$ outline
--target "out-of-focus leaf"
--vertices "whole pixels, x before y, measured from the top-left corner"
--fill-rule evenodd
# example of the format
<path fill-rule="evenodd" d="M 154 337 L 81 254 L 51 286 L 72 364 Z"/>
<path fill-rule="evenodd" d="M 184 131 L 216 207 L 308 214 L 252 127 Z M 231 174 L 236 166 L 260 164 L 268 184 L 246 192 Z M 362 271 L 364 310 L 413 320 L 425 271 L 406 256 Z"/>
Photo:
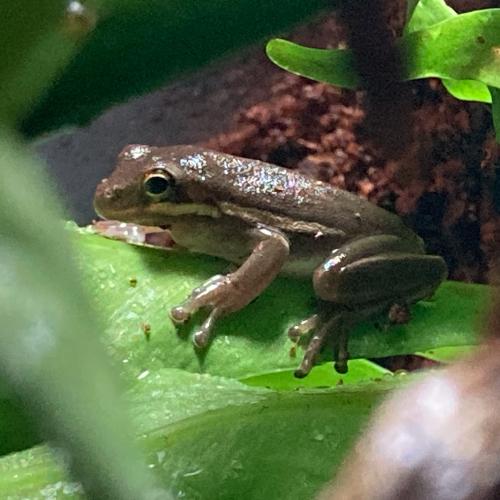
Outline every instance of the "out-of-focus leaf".
<path fill-rule="evenodd" d="M 42 0 L 36 1 L 22 0 L 18 2 L 0 2 L 0 18 L 2 22 L 0 33 L 0 96 L 0 120 L 11 124 L 19 120 L 30 108 L 35 98 L 42 93 L 53 78 L 71 56 L 77 43 L 84 33 L 77 35 L 68 32 L 66 21 L 66 7 L 68 2 L 64 0 Z"/>
<path fill-rule="evenodd" d="M 402 79 L 408 80 L 431 77 L 436 77 L 444 79 L 477 80 L 491 87 L 500 88 L 500 56 L 498 47 L 500 46 L 500 9 L 488 9 L 455 16 L 428 28 L 411 33 L 400 39 L 398 44 L 404 56 L 405 66 Z M 359 84 L 359 78 L 354 69 L 352 52 L 348 49 L 342 50 L 317 49 L 304 47 L 284 40 L 276 39 L 270 41 L 267 46 L 268 57 L 279 66 L 291 72 L 317 80 L 348 88 L 356 88 Z"/>
<path fill-rule="evenodd" d="M 297 349 L 297 358 L 290 358 L 291 343 L 287 335 L 288 328 L 314 312 L 314 294 L 310 282 L 280 277 L 256 300 L 243 310 L 220 321 L 213 344 L 203 353 L 197 353 L 193 347 L 190 338 L 194 325 L 202 320 L 198 317 L 178 334 L 168 315 L 169 309 L 184 300 L 194 288 L 211 276 L 226 269 L 227 263 L 207 256 L 137 247 L 95 235 L 74 233 L 86 287 L 90 292 L 105 324 L 104 341 L 126 378 L 138 376 L 143 370 L 173 367 L 195 372 L 203 372 L 235 378 L 244 378 L 297 367 L 302 351 Z M 411 353 L 440 346 L 467 345 L 476 342 L 476 325 L 488 302 L 489 288 L 483 285 L 470 285 L 454 282 L 446 282 L 440 287 L 432 300 L 422 301 L 414 306 L 410 324 L 378 329 L 370 325 L 361 325 L 352 332 L 349 345 L 352 358 L 369 358 Z M 149 330 L 148 337 L 144 333 L 145 324 Z"/>
<path fill-rule="evenodd" d="M 381 379 L 381 377 L 392 376 L 392 372 L 378 365 L 367 360 L 360 359 L 349 361 L 349 370 L 347 374 L 340 374 L 336 372 L 331 364 L 324 364 L 316 367 L 309 373 L 307 377 L 300 379 L 294 377 L 293 370 L 286 370 L 271 372 L 246 378 L 239 380 L 248 385 L 258 387 L 265 387 L 277 390 L 294 390 L 302 388 L 309 388 L 332 387 L 350 384 L 357 384 Z"/>
<path fill-rule="evenodd" d="M 40 175 L 40 169 L 11 136 L 4 132 L 0 133 L 0 164 L 3 178 L 0 184 L 0 318 L 0 377 L 19 398 L 29 418 L 61 450 L 73 472 L 84 482 L 87 492 L 95 498 L 135 499 L 150 498 L 152 491 L 152 480 L 130 439 L 131 431 L 119 401 L 116 384 L 98 338 L 99 326 L 84 294 L 71 257 L 72 250 L 58 216 L 58 210 L 50 188 Z M 4 491 L 0 487 L 1 497 L 6 498 Z"/>
<path fill-rule="evenodd" d="M 0 456 L 17 451 L 29 448 L 41 442 L 41 438 L 33 427 L 31 422 L 18 402 L 12 397 L 9 399 L 0 398 Z"/>
<path fill-rule="evenodd" d="M 377 403 L 388 390 L 400 387 L 403 379 L 397 376 L 388 381 L 325 391 L 280 393 L 248 387 L 235 381 L 191 374 L 177 370 L 160 370 L 145 377 L 127 397 L 133 408 L 136 424 L 141 430 L 141 444 L 148 454 L 150 467 L 167 483 L 172 485 L 177 497 L 231 499 L 237 498 L 296 499 L 311 498 L 331 476 Z M 44 448 L 38 448 L 0 459 L 0 490 L 12 500 L 37 497 L 42 492 L 53 491 L 60 494 L 66 489 L 68 498 L 79 497 L 77 486 L 69 482 Z"/>
<path fill-rule="evenodd" d="M 253 0 L 242 0 L 235 2 L 231 0 L 204 1 L 192 0 L 150 0 L 146 3 L 141 0 L 93 0 L 92 7 L 96 9 L 97 25 L 87 43 L 23 124 L 23 131 L 29 135 L 35 135 L 65 125 L 86 123 L 104 109 L 128 98 L 156 88 L 180 73 L 199 67 L 216 57 L 258 40 L 267 35 L 281 31 L 323 9 L 332 7 L 332 2 L 325 0 L 262 0 L 257 3 Z"/>

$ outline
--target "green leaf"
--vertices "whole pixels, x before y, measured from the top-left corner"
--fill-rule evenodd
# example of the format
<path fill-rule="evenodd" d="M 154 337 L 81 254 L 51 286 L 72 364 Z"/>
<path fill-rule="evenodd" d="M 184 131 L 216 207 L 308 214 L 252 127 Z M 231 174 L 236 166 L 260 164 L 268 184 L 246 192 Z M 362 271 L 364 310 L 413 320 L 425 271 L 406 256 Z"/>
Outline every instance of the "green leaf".
<path fill-rule="evenodd" d="M 68 1 L 62 0 L 47 0 L 31 1 L 23 0 L 16 5 L 11 2 L 0 2 L 0 19 L 2 19 L 2 28 L 0 32 L 0 95 L 0 120 L 9 124 L 17 122 L 30 108 L 35 98 L 45 91 L 48 84 L 68 61 L 81 37 L 68 32 L 65 18 Z"/>
<path fill-rule="evenodd" d="M 393 376 L 391 372 L 378 365 L 367 360 L 351 360 L 349 363 L 349 370 L 347 374 L 338 374 L 329 363 L 314 367 L 307 377 L 300 379 L 294 377 L 293 370 L 285 370 L 277 371 L 251 377 L 240 379 L 245 384 L 256 387 L 264 387 L 276 390 L 294 390 L 302 388 L 318 388 L 333 387 L 348 384 L 357 384 L 375 380 L 379 380 L 383 377 Z"/>
<path fill-rule="evenodd" d="M 445 87 L 452 96 L 458 99 L 466 101 L 473 101 L 487 103 L 492 103 L 492 98 L 488 86 L 478 81 L 472 80 L 464 80 L 442 79 L 442 82 Z"/>
<path fill-rule="evenodd" d="M 201 318 L 197 318 L 178 334 L 167 313 L 170 309 L 184 300 L 194 288 L 213 275 L 226 269 L 227 263 L 210 257 L 182 252 L 158 250 L 130 245 L 91 234 L 74 233 L 85 284 L 105 325 L 103 340 L 125 377 L 136 377 L 144 370 L 171 367 L 235 378 L 246 378 L 282 370 L 297 368 L 302 351 L 297 350 L 297 358 L 289 357 L 291 343 L 287 335 L 288 328 L 313 313 L 315 309 L 314 294 L 309 280 L 302 281 L 290 278 L 279 278 L 256 300 L 243 310 L 221 320 L 216 329 L 216 339 L 205 353 L 196 353 L 189 336 Z M 476 321 L 480 318 L 489 295 L 488 286 L 446 282 L 440 287 L 432 300 L 422 301 L 412 308 L 413 317 L 408 325 L 398 325 L 385 330 L 376 328 L 369 324 L 361 325 L 351 333 L 348 350 L 353 358 L 368 358 L 410 353 L 440 346 L 468 345 L 476 342 Z M 148 339 L 144 334 L 143 325 L 148 324 L 150 331 Z"/>
<path fill-rule="evenodd" d="M 260 0 L 256 9 L 255 0 L 218 0 L 214 1 L 184 0 L 148 0 L 146 9 L 143 0 L 93 0 L 92 5 L 96 10 L 97 24 L 89 39 L 77 56 L 49 90 L 44 98 L 33 110 L 23 125 L 23 131 L 31 136 L 65 125 L 84 124 L 108 107 L 129 98 L 157 88 L 178 75 L 200 67 L 210 61 L 231 51 L 255 42 L 270 34 L 282 31 L 323 9 L 332 7 L 332 2 L 325 0 Z"/>
<path fill-rule="evenodd" d="M 457 13 L 442 0 L 420 0 L 417 4 L 412 17 L 405 28 L 405 33 L 409 33 L 430 27 L 434 25 L 457 15 Z M 487 86 L 479 81 L 471 80 L 463 80 L 443 79 L 442 81 L 445 87 L 451 95 L 458 99 L 469 101 L 473 101 L 491 103 L 491 96 Z"/>
<path fill-rule="evenodd" d="M 500 9 L 489 9 L 458 15 L 425 29 L 411 33 L 399 40 L 399 47 L 405 56 L 406 66 L 403 76 L 404 80 L 434 77 L 445 79 L 470 80 L 477 80 L 491 87 L 500 88 Z M 267 52 L 272 61 L 288 71 L 321 81 L 349 88 L 356 88 L 360 82 L 353 65 L 353 53 L 349 50 L 333 50 L 309 48 L 278 39 L 268 42 Z"/>
<path fill-rule="evenodd" d="M 497 53 L 500 42 L 500 9 L 489 9 L 458 15 L 422 31 L 413 32 L 401 40 L 401 47 L 408 59 L 407 75 L 408 79 L 427 77 L 431 76 L 443 78 L 451 78 L 463 80 L 477 80 L 494 87 L 500 87 L 500 58 Z"/>
<path fill-rule="evenodd" d="M 177 497 L 230 499 L 239 498 L 294 499 L 311 498 L 331 476 L 377 403 L 388 390 L 398 387 L 408 378 L 395 377 L 388 381 L 326 391 L 280 393 L 247 387 L 234 381 L 202 375 L 195 375 L 176 370 L 160 370 L 145 377 L 126 397 L 132 405 L 137 427 L 141 429 L 141 446 L 148 455 L 150 466 L 167 484 L 171 484 Z M 13 500 L 40 497 L 42 492 L 67 493 L 64 497 L 78 498 L 78 484 L 68 482 L 63 472 L 44 448 L 37 448 L 0 459 L 0 492 Z"/>
<path fill-rule="evenodd" d="M 0 398 L 0 456 L 10 453 L 28 448 L 40 443 L 42 439 L 33 427 L 32 423 L 19 403 L 12 397 L 9 399 Z"/>
<path fill-rule="evenodd" d="M 0 274 L 2 278 L 0 290 L 0 367 L 2 380 L 22 403 L 25 414 L 65 455 L 72 470 L 83 482 L 89 494 L 97 498 L 135 499 L 146 498 L 152 492 L 153 482 L 141 459 L 138 451 L 129 441 L 130 427 L 118 398 L 117 384 L 96 334 L 100 328 L 82 290 L 80 276 L 75 272 L 71 246 L 59 218 L 59 208 L 47 183 L 41 176 L 42 170 L 10 135 L 0 131 L 0 164 L 2 172 L 0 187 Z M 22 434 L 29 436 L 31 428 Z"/>
<path fill-rule="evenodd" d="M 406 19 L 407 21 L 412 18 L 411 17 L 419 1 L 420 0 L 407 0 L 406 5 Z"/>
<path fill-rule="evenodd" d="M 437 348 L 416 354 L 435 361 L 446 363 L 452 362 L 457 360 L 472 352 L 475 346 L 456 346 L 454 347 L 443 347 Z"/>
<path fill-rule="evenodd" d="M 438 23 L 457 15 L 457 13 L 443 0 L 420 0 L 415 5 L 411 16 L 405 27 L 404 33 L 408 34 L 418 30 L 425 29 Z"/>
<path fill-rule="evenodd" d="M 305 47 L 298 44 L 281 39 L 273 39 L 268 42 L 266 48 L 266 54 L 276 65 L 292 73 L 345 88 L 353 89 L 358 87 L 361 83 L 355 67 L 355 61 L 354 56 L 351 50 L 337 49 L 339 50 L 320 49 Z"/>

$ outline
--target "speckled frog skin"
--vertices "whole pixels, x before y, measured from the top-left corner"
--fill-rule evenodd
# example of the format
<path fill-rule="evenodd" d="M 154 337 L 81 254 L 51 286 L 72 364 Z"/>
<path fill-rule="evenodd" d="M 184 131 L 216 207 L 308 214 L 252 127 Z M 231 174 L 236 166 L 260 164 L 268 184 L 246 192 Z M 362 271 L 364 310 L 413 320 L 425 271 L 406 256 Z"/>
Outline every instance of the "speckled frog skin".
<path fill-rule="evenodd" d="M 177 244 L 191 251 L 217 256 L 239 265 L 237 270 L 228 274 L 215 276 L 194 291 L 184 303 L 171 310 L 171 318 L 177 322 L 184 322 L 201 307 L 209 312 L 206 320 L 193 337 L 196 346 L 205 347 L 209 342 L 218 319 L 242 308 L 260 294 L 280 272 L 311 278 L 318 300 L 319 312 L 291 329 L 289 333 L 294 340 L 314 330 L 296 376 L 305 376 L 313 366 L 319 352 L 329 343 L 333 349 L 337 369 L 345 372 L 347 357 L 346 332 L 354 323 L 390 309 L 395 304 L 406 306 L 431 294 L 448 273 L 441 257 L 426 255 L 421 239 L 402 223 L 400 218 L 355 195 L 283 168 L 260 161 L 241 158 L 194 146 L 151 147 L 142 145 L 131 145 L 122 150 L 114 173 L 97 187 L 94 203 L 97 213 L 104 218 L 168 228 Z"/>

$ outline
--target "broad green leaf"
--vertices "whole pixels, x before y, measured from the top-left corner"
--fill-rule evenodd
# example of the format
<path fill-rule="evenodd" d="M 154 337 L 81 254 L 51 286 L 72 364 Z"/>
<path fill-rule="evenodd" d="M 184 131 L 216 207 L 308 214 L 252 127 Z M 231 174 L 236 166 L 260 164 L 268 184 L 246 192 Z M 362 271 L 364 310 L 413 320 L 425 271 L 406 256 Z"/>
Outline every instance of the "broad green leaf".
<path fill-rule="evenodd" d="M 289 72 L 327 83 L 345 88 L 354 89 L 360 86 L 361 81 L 356 69 L 354 55 L 352 51 L 348 49 L 321 49 L 305 47 L 298 44 L 281 39 L 271 39 L 266 46 L 266 51 L 267 55 L 275 64 Z"/>
<path fill-rule="evenodd" d="M 454 347 L 443 347 L 437 348 L 416 354 L 435 361 L 446 363 L 452 362 L 457 360 L 472 352 L 475 346 L 456 346 Z"/>
<path fill-rule="evenodd" d="M 88 41 L 77 56 L 48 91 L 45 97 L 33 110 L 23 125 L 23 131 L 31 136 L 65 125 L 84 124 L 108 107 L 129 98 L 154 89 L 182 73 L 195 69 L 228 52 L 258 41 L 263 37 L 286 29 L 323 9 L 332 7 L 332 2 L 327 0 L 259 0 L 257 8 L 254 0 L 218 0 L 212 1 L 186 0 L 148 0 L 146 7 L 143 0 L 94 0 L 91 5 L 96 10 L 97 24 Z"/>
<path fill-rule="evenodd" d="M 214 274 L 224 271 L 228 267 L 225 262 L 209 257 L 184 252 L 166 251 L 134 246 L 95 235 L 75 232 L 74 236 L 86 288 L 92 295 L 97 309 L 105 325 L 103 340 L 126 378 L 138 376 L 142 371 L 168 367 L 174 367 L 193 372 L 203 372 L 234 378 L 245 378 L 297 367 L 302 351 L 298 349 L 296 358 L 290 357 L 291 343 L 287 335 L 288 328 L 314 312 L 314 294 L 310 282 L 280 277 L 256 300 L 243 310 L 220 321 L 213 344 L 204 353 L 197 353 L 191 344 L 190 335 L 199 318 L 186 326 L 179 334 L 168 316 L 169 309 L 183 301 L 192 289 Z M 476 327 L 489 298 L 489 288 L 483 285 L 471 285 L 455 282 L 446 282 L 438 290 L 432 300 L 422 301 L 412 308 L 413 317 L 409 324 L 379 329 L 369 324 L 361 325 L 352 332 L 349 345 L 352 358 L 368 358 L 410 353 L 440 346 L 468 345 L 476 342 Z M 149 325 L 149 338 L 144 335 L 144 325 Z"/>
<path fill-rule="evenodd" d="M 230 380 L 190 374 L 175 369 L 157 372 L 151 383 L 140 384 L 126 396 L 133 408 L 136 424 L 141 430 L 140 443 L 147 454 L 150 466 L 164 482 L 172 486 L 177 497 L 208 499 L 230 499 L 281 498 L 294 499 L 311 498 L 332 475 L 375 406 L 386 392 L 399 386 L 409 378 L 394 377 L 388 381 L 326 391 L 278 393 L 261 389 L 251 388 Z M 43 498 L 51 492 L 65 498 L 79 498 L 78 483 L 68 483 L 63 472 L 43 446 L 0 459 L 0 491 L 11 500 L 26 498 Z"/>
<path fill-rule="evenodd" d="M 500 9 L 487 9 L 458 15 L 425 29 L 408 34 L 399 40 L 399 46 L 406 62 L 403 79 L 407 80 L 431 77 L 464 80 L 477 80 L 491 87 L 500 88 Z M 267 46 L 267 52 L 272 61 L 291 72 L 321 81 L 349 88 L 356 88 L 360 82 L 353 63 L 353 53 L 349 50 L 333 50 L 308 48 L 283 40 L 276 39 L 269 42 Z"/>
<path fill-rule="evenodd" d="M 419 78 L 427 71 L 433 73 L 426 76 L 440 76 L 446 88 L 457 99 L 490 103 L 491 97 L 487 85 L 499 86 L 498 74 L 499 62 L 495 55 L 497 45 L 500 40 L 498 26 L 500 26 L 500 9 L 494 9 L 479 11 L 458 15 L 441 1 L 433 0 L 420 0 L 414 14 L 416 25 L 426 29 L 412 35 L 419 39 L 421 33 L 423 37 L 413 45 L 411 35 L 407 46 L 403 40 L 403 49 L 409 59 L 409 72 L 414 74 L 409 78 Z M 442 23 L 432 26 L 433 22 Z M 450 50 L 451 45 L 456 51 Z"/>
<path fill-rule="evenodd" d="M 417 4 L 412 16 L 405 28 L 405 33 L 409 33 L 430 27 L 438 23 L 457 15 L 457 13 L 442 0 L 420 0 Z M 487 86 L 479 81 L 471 80 L 463 80 L 443 79 L 442 83 L 451 95 L 458 99 L 469 101 L 473 101 L 491 103 L 491 96 Z"/>
<path fill-rule="evenodd" d="M 457 13 L 443 0 L 420 0 L 415 5 L 411 16 L 405 27 L 404 32 L 406 34 L 423 29 L 427 28 L 445 20 L 457 15 Z"/>
<path fill-rule="evenodd" d="M 3 130 L 0 134 L 0 164 L 2 172 L 0 187 L 0 318 L 0 372 L 2 383 L 15 393 L 30 421 L 63 452 L 73 472 L 83 481 L 88 492 L 96 498 L 136 499 L 147 498 L 152 492 L 153 482 L 138 452 L 129 439 L 131 431 L 118 397 L 117 384 L 96 334 L 100 328 L 83 292 L 80 278 L 75 271 L 71 245 L 58 217 L 59 210 L 50 188 L 41 175 L 41 169 L 12 137 Z M 33 430 L 28 427 L 25 437 Z M 0 486 L 1 497 L 6 497 Z"/>
<path fill-rule="evenodd" d="M 302 379 L 297 379 L 293 374 L 293 370 L 285 370 L 277 371 L 251 377 L 240 379 L 245 384 L 256 387 L 264 387 L 276 390 L 295 390 L 301 388 L 318 388 L 333 387 L 348 384 L 357 384 L 375 380 L 379 380 L 383 377 L 392 376 L 392 372 L 376 364 L 364 359 L 352 360 L 349 363 L 349 370 L 347 374 L 340 374 L 335 372 L 331 364 L 324 364 L 316 367 L 310 372 L 308 376 Z"/>

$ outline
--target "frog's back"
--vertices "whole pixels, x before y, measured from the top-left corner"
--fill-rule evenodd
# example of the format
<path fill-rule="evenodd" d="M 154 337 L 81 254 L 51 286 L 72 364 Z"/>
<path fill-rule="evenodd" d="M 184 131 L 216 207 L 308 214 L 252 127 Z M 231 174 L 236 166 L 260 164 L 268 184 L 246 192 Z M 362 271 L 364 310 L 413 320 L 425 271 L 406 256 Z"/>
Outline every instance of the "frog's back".
<path fill-rule="evenodd" d="M 394 234 L 406 237 L 413 236 L 413 232 L 405 226 L 399 217 L 379 207 L 356 195 L 282 167 L 256 160 L 242 158 L 209 150 L 193 150 L 192 154 L 184 157 L 184 166 L 203 173 L 203 182 L 210 192 L 217 191 L 217 198 L 223 211 L 232 215 L 248 218 L 255 217 L 255 222 L 262 222 L 262 213 L 269 213 L 272 224 L 286 231 L 291 223 L 297 231 L 297 222 L 301 222 L 300 231 L 314 234 L 322 231 L 321 226 L 346 234 L 351 238 L 357 235 L 382 234 Z"/>

